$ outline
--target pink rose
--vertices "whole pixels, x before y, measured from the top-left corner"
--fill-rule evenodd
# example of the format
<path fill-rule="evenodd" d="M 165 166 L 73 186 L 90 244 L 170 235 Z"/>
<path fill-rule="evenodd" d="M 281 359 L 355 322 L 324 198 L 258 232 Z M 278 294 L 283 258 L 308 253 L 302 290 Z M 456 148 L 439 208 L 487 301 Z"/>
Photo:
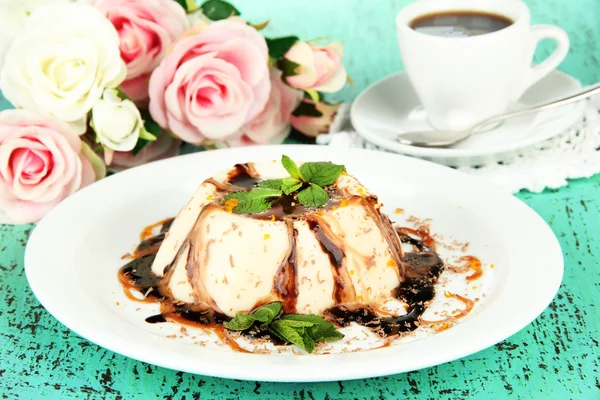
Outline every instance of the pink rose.
<path fill-rule="evenodd" d="M 317 111 L 323 115 L 319 116 L 312 116 L 304 115 L 291 117 L 291 123 L 294 128 L 309 137 L 316 137 L 320 134 L 329 132 L 330 127 L 341 105 L 339 104 L 328 104 L 323 102 L 319 102 L 314 106 Z M 313 100 L 303 100 L 307 103 L 314 105 Z"/>
<path fill-rule="evenodd" d="M 117 172 L 151 162 L 173 157 L 178 155 L 180 151 L 181 141 L 172 137 L 166 133 L 163 133 L 159 135 L 156 141 L 151 143 L 134 156 L 131 152 L 114 152 L 112 156 L 112 161 L 109 167 L 111 171 Z"/>
<path fill-rule="evenodd" d="M 79 137 L 70 126 L 62 122 L 24 110 L 5 110 L 0 113 L 0 223 L 35 223 L 61 201 L 77 190 L 92 183 L 96 178 L 92 164 L 83 154 L 88 148 L 83 146 Z"/>
<path fill-rule="evenodd" d="M 148 99 L 148 81 L 151 73 L 159 64 L 173 44 L 190 26 L 184 9 L 176 1 L 170 0 L 91 0 L 93 5 L 105 13 L 118 32 L 120 39 L 120 49 L 121 57 L 127 66 L 127 79 L 121 84 L 121 88 L 133 101 L 140 101 Z"/>
<path fill-rule="evenodd" d="M 282 72 L 275 68 L 271 68 L 270 72 L 271 84 L 271 92 L 270 97 L 263 111 L 242 130 L 242 135 L 239 139 L 235 139 L 228 141 L 228 145 L 239 146 L 257 144 L 274 144 L 281 143 L 288 136 L 291 129 L 290 122 L 291 115 L 302 99 L 303 93 L 288 86 L 281 79 Z"/>
<path fill-rule="evenodd" d="M 268 51 L 265 39 L 252 27 L 235 21 L 223 20 L 212 23 L 195 36 L 187 37 L 176 43 L 172 51 L 152 74 L 150 81 L 150 111 L 154 120 L 162 127 L 170 130 L 186 142 L 200 144 L 206 139 L 221 140 L 238 133 L 243 126 L 254 119 L 263 109 L 269 97 L 270 87 L 268 64 Z"/>
<path fill-rule="evenodd" d="M 324 92 L 336 92 L 343 88 L 346 82 L 347 77 L 345 67 L 341 64 L 343 57 L 343 44 L 340 42 L 333 42 L 326 46 L 319 46 L 303 42 L 296 42 L 285 55 L 284 58 L 300 65 L 295 69 L 296 75 L 287 77 L 286 79 L 288 84 L 293 87 L 304 90 L 314 90 Z"/>

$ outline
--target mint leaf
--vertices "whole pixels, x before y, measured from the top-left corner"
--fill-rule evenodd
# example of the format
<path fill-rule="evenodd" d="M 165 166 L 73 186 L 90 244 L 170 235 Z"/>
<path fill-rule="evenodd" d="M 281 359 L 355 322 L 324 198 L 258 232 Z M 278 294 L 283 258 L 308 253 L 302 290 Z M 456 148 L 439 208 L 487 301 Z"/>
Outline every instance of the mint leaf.
<path fill-rule="evenodd" d="M 240 191 L 236 192 L 230 193 L 225 196 L 225 200 L 235 199 L 239 201 L 246 201 L 247 198 L 249 194 L 249 192 L 243 191 Z"/>
<path fill-rule="evenodd" d="M 291 158 L 286 155 L 283 155 L 282 158 L 281 162 L 283 166 L 293 179 L 294 178 L 302 180 L 304 178 L 303 177 L 297 165 Z"/>
<path fill-rule="evenodd" d="M 266 42 L 268 47 L 270 57 L 276 60 L 278 60 L 286 54 L 290 49 L 299 39 L 297 36 L 288 36 L 284 37 L 272 39 L 266 38 Z"/>
<path fill-rule="evenodd" d="M 252 315 L 244 314 L 237 314 L 231 321 L 227 322 L 223 322 L 223 326 L 229 330 L 242 331 L 249 329 L 253 325 L 256 320 Z"/>
<path fill-rule="evenodd" d="M 312 322 L 304 321 L 299 321 L 295 320 L 285 319 L 281 318 L 283 319 L 276 321 L 277 322 L 284 322 L 286 327 L 287 326 L 293 328 L 303 328 L 312 327 L 314 324 Z"/>
<path fill-rule="evenodd" d="M 278 316 L 281 310 L 282 306 L 282 302 L 275 302 L 267 305 L 263 306 L 257 310 L 253 313 L 251 315 L 255 320 L 260 322 L 264 324 L 268 324 L 272 322 L 274 318 Z"/>
<path fill-rule="evenodd" d="M 281 197 L 282 192 L 278 190 L 263 188 L 257 188 L 247 192 L 237 192 L 226 195 L 225 200 L 237 199 L 238 203 L 237 205 L 232 211 L 237 214 L 256 214 L 264 212 L 270 209 L 272 203 L 276 198 Z"/>
<path fill-rule="evenodd" d="M 258 187 L 263 188 L 278 190 L 282 190 L 282 179 L 271 179 L 273 180 L 269 180 L 259 181 L 257 184 Z"/>
<path fill-rule="evenodd" d="M 287 178 L 282 179 L 282 185 L 281 189 L 284 193 L 284 194 L 288 195 L 296 191 L 302 187 L 303 182 L 296 178 L 289 177 Z"/>
<path fill-rule="evenodd" d="M 330 162 L 308 162 L 301 165 L 300 171 L 305 180 L 323 187 L 335 183 L 340 175 L 346 169 L 343 165 L 334 164 Z"/>
<path fill-rule="evenodd" d="M 289 177 L 281 179 L 266 180 L 258 182 L 257 186 L 261 188 L 265 188 L 283 191 L 287 195 L 294 192 L 301 188 L 302 184 L 302 181 L 296 178 Z"/>
<path fill-rule="evenodd" d="M 282 320 L 291 321 L 298 321 L 309 322 L 313 324 L 311 328 L 306 330 L 317 343 L 322 342 L 333 341 L 342 339 L 344 335 L 336 329 L 332 323 L 326 321 L 320 316 L 313 314 L 303 315 L 293 314 L 283 315 Z"/>
<path fill-rule="evenodd" d="M 311 353 L 314 349 L 314 341 L 306 332 L 305 327 L 294 327 L 289 324 L 296 321 L 291 321 L 277 320 L 269 324 L 268 328 L 271 333 L 283 340 L 296 345 Z"/>
<path fill-rule="evenodd" d="M 214 21 L 226 19 L 232 16 L 240 15 L 240 12 L 231 4 L 225 1 L 221 0 L 208 0 L 203 3 L 200 8 L 205 16 Z"/>
<path fill-rule="evenodd" d="M 311 207 L 316 208 L 323 206 L 329 202 L 329 196 L 325 190 L 319 186 L 315 184 L 311 184 L 309 187 L 299 192 L 297 196 L 298 201 L 303 205 L 307 207 Z"/>

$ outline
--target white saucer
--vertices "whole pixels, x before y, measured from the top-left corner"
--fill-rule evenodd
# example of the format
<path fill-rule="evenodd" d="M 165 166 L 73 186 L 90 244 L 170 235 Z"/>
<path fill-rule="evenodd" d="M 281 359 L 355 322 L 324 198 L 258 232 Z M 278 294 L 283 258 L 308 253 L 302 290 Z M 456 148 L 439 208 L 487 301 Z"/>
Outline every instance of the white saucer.
<path fill-rule="evenodd" d="M 432 129 L 406 73 L 400 72 L 373 84 L 360 94 L 353 104 L 351 110 L 352 125 L 359 135 L 368 141 L 384 149 L 429 160 L 451 166 L 473 166 L 504 161 L 524 151 L 535 144 L 559 135 L 582 120 L 586 102 L 581 102 L 556 109 L 508 120 L 496 129 L 476 135 L 450 148 L 427 148 L 405 145 L 393 140 L 399 132 Z M 529 89 L 521 98 L 515 108 L 520 108 L 567 96 L 582 89 L 579 81 L 559 71 L 554 71 Z"/>

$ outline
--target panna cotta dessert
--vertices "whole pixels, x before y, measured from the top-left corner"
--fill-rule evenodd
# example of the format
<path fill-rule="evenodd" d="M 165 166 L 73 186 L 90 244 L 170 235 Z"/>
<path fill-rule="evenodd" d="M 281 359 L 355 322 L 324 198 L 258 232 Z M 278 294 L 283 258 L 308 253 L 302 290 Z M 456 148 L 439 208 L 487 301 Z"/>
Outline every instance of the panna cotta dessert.
<path fill-rule="evenodd" d="M 380 336 L 388 337 L 415 330 L 421 322 L 420 318 L 435 295 L 435 285 L 444 265 L 435 251 L 435 244 L 428 231 L 394 227 L 377 198 L 341 165 L 325 162 L 296 163 L 284 155 L 281 160 L 238 164 L 204 181 L 174 219 L 163 221 L 159 234 L 144 236 L 131 261 L 119 270 L 119 278 L 131 300 L 160 303 L 160 314 L 145 318 L 148 323 L 174 322 L 217 329 L 225 339 L 230 331 L 242 332 L 248 337 L 270 340 L 276 344 L 294 344 L 311 353 L 317 343 L 338 340 L 345 336 L 337 329 L 353 323 L 365 326 Z M 235 341 L 226 341 L 237 351 Z M 131 295 L 132 290 L 137 291 L 142 297 Z M 385 307 L 395 302 L 396 307 Z"/>
<path fill-rule="evenodd" d="M 277 301 L 283 302 L 283 313 L 320 314 L 334 306 L 366 305 L 376 307 L 393 296 L 393 292 L 403 280 L 401 243 L 388 217 L 381 213 L 377 199 L 354 177 L 344 172 L 341 166 L 313 163 L 334 170 L 329 180 L 312 179 L 328 185 L 319 186 L 328 199 L 318 203 L 302 202 L 302 192 L 314 188 L 311 178 L 291 177 L 280 161 L 240 164 L 203 182 L 172 223 L 152 265 L 152 272 L 163 279 L 166 292 L 177 301 L 232 317 L 239 313 L 247 313 L 263 305 Z M 240 193 L 256 193 L 269 205 L 255 210 L 237 210 L 242 204 L 231 194 Z M 287 178 L 296 187 L 296 191 L 282 190 L 268 182 Z M 300 165 L 298 171 L 309 169 Z"/>

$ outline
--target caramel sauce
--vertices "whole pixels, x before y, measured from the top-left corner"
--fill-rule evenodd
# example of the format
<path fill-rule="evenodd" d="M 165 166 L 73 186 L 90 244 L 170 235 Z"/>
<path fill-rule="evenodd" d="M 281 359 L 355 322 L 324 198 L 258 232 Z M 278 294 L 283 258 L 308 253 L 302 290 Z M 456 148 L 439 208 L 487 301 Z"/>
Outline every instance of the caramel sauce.
<path fill-rule="evenodd" d="M 452 315 L 442 320 L 436 321 L 421 320 L 422 323 L 435 326 L 439 326 L 438 331 L 446 330 L 452 326 L 452 323 L 459 319 L 464 317 L 470 313 L 474 307 L 475 302 L 472 300 L 462 296 L 453 293 L 445 292 L 444 295 L 448 298 L 454 298 L 462 302 L 465 306 L 464 310 L 459 310 L 458 313 Z"/>
<path fill-rule="evenodd" d="M 480 260 L 476 257 L 472 256 L 466 256 L 461 258 L 462 261 L 465 261 L 469 263 L 469 267 L 475 271 L 472 275 L 465 277 L 468 282 L 478 279 L 483 275 L 482 264 Z"/>
<path fill-rule="evenodd" d="M 405 281 L 395 290 L 394 295 L 408 304 L 407 313 L 400 316 L 384 316 L 367 307 L 347 307 L 342 305 L 328 309 L 323 316 L 340 326 L 346 326 L 352 321 L 372 329 L 383 336 L 390 336 L 415 330 L 422 322 L 420 318 L 435 294 L 434 286 L 445 265 L 433 249 L 435 243 L 427 230 L 416 230 L 408 228 L 396 228 L 400 242 L 413 244 L 415 251 L 405 253 L 399 261 L 404 271 Z M 170 218 L 152 226 L 152 230 L 162 224 L 161 232 L 153 237 L 145 237 L 136 250 L 137 257 L 120 269 L 119 278 L 128 297 L 132 300 L 140 302 L 157 302 L 161 304 L 161 313 L 147 318 L 147 323 L 161 323 L 169 321 L 192 326 L 211 329 L 234 350 L 245 352 L 235 341 L 230 338 L 221 323 L 232 318 L 199 307 L 175 302 L 169 298 L 170 293 L 164 293 L 163 278 L 153 275 L 151 267 L 156 254 L 172 221 Z M 296 248 L 297 231 L 293 229 L 292 223 L 288 220 L 288 229 L 290 236 L 290 251 L 274 282 L 274 289 L 284 300 L 283 313 L 294 313 L 297 295 Z M 330 260 L 333 271 L 347 271 L 343 267 L 344 251 L 324 228 L 326 224 L 324 220 L 307 220 L 311 230 Z M 351 302 L 355 299 L 345 283 L 349 277 L 334 274 L 336 287 L 333 295 L 338 303 Z M 282 342 L 271 336 L 265 328 L 256 327 L 243 334 L 256 338 L 267 338 L 276 344 Z M 472 301 L 457 295 L 452 295 L 466 304 L 465 310 L 452 318 L 459 318 L 467 314 L 473 308 Z M 130 293 L 134 289 L 145 295 L 144 299 L 137 298 Z"/>
<path fill-rule="evenodd" d="M 415 229 L 404 227 L 397 228 L 397 232 L 400 234 L 404 234 L 415 235 L 420 237 L 420 242 L 425 246 L 434 248 L 435 244 L 435 240 L 431 236 L 428 228 L 424 226 L 421 226 Z"/>
<path fill-rule="evenodd" d="M 144 241 L 153 237 L 155 228 L 160 227 L 161 227 L 161 232 L 164 232 L 169 229 L 170 226 L 174 219 L 175 218 L 167 218 L 154 224 L 148 226 L 144 228 L 140 235 L 141 240 Z M 165 228 L 166 225 L 166 230 Z"/>

